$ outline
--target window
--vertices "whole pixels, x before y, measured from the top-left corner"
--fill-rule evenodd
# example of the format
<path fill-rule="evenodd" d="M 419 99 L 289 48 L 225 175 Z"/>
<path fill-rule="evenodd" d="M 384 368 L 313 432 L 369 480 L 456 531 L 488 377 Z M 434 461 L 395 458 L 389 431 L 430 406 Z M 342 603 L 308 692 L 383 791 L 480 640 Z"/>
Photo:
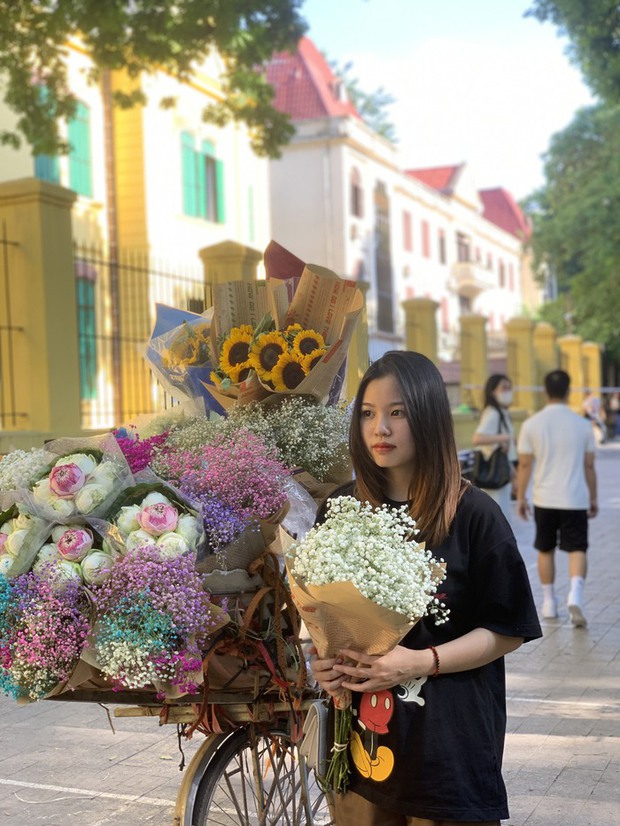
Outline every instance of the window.
<path fill-rule="evenodd" d="M 92 197 L 91 143 L 90 138 L 90 110 L 82 102 L 78 102 L 74 117 L 70 120 L 68 128 L 68 138 L 70 146 L 69 159 L 69 187 L 81 196 Z"/>
<path fill-rule="evenodd" d="M 363 217 L 363 193 L 361 177 L 359 170 L 356 168 L 352 168 L 350 175 L 350 210 L 352 215 L 359 218 Z"/>
<path fill-rule="evenodd" d="M 438 248 L 439 260 L 441 264 L 446 264 L 446 244 L 445 231 L 442 229 L 440 229 L 438 235 Z"/>
<path fill-rule="evenodd" d="M 412 229 L 411 214 L 405 210 L 403 213 L 403 244 L 404 250 L 409 252 L 413 250 Z"/>
<path fill-rule="evenodd" d="M 493 266 L 493 258 L 491 253 L 487 253 L 487 261 L 486 265 L 488 270 L 491 270 Z"/>
<path fill-rule="evenodd" d="M 203 142 L 200 150 L 196 150 L 193 136 L 185 131 L 181 137 L 182 164 L 183 210 L 186 215 L 192 216 L 219 223 L 225 223 L 224 178 L 224 167 L 223 162 L 215 157 L 215 150 L 213 144 L 208 141 Z"/>
<path fill-rule="evenodd" d="M 448 300 L 445 296 L 441 298 L 440 307 L 441 305 L 441 328 L 443 332 L 449 332 L 449 307 Z"/>
<path fill-rule="evenodd" d="M 508 267 L 508 285 L 510 290 L 514 292 L 514 268 L 512 263 L 510 263 Z"/>
<path fill-rule="evenodd" d="M 81 399 L 93 399 L 97 397 L 96 375 L 97 371 L 96 334 L 95 285 L 96 273 L 93 268 L 84 262 L 77 261 L 77 274 L 78 338 Z M 81 276 L 82 271 L 85 275 Z"/>
<path fill-rule="evenodd" d="M 37 155 L 35 158 L 35 176 L 36 178 L 58 184 L 60 183 L 59 161 L 57 156 Z"/>
<path fill-rule="evenodd" d="M 498 263 L 499 283 L 500 288 L 505 286 L 505 266 L 503 260 L 499 259 Z"/>
<path fill-rule="evenodd" d="M 470 239 L 464 234 L 459 232 L 457 235 L 457 260 L 460 262 L 468 262 L 471 260 Z"/>
<path fill-rule="evenodd" d="M 422 240 L 422 255 L 426 258 L 430 258 L 430 229 L 428 221 L 423 220 L 421 224 Z"/>

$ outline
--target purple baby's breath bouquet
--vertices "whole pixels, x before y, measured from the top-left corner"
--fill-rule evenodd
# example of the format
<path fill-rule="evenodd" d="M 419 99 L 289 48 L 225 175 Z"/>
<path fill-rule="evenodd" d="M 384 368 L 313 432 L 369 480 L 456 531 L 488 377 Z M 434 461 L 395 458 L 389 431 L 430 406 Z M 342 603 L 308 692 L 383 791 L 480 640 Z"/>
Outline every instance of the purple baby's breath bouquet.
<path fill-rule="evenodd" d="M 144 438 L 142 438 L 134 426 L 127 428 L 119 428 L 113 432 L 117 442 L 123 453 L 132 473 L 135 474 L 147 468 L 150 464 L 153 452 L 155 449 L 164 445 L 168 437 L 168 432 L 165 432 Z"/>
<path fill-rule="evenodd" d="M 85 645 L 90 628 L 90 607 L 84 588 L 76 582 L 68 582 L 59 587 L 30 571 L 11 580 L 0 575 L 0 686 L 4 693 L 22 702 L 38 700 L 46 696 L 61 683 L 69 679 L 78 662 Z"/>
<path fill-rule="evenodd" d="M 221 609 L 211 604 L 195 567 L 195 557 L 192 553 L 170 558 L 162 558 L 155 547 L 136 547 L 131 554 L 118 560 L 113 567 L 109 578 L 100 586 L 92 590 L 98 617 L 89 645 L 102 672 L 112 680 L 116 690 L 141 688 L 154 685 L 164 694 L 193 693 L 202 682 L 202 651 L 206 646 L 208 638 L 228 622 L 228 617 Z"/>

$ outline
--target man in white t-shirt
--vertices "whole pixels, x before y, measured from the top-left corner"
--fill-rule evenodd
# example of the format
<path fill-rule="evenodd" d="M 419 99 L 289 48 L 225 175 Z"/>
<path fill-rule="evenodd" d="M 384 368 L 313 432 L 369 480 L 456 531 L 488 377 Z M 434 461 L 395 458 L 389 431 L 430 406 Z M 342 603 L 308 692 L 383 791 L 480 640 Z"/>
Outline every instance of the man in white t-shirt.
<path fill-rule="evenodd" d="M 556 547 L 569 553 L 570 588 L 567 603 L 571 621 L 577 627 L 587 625 L 583 610 L 583 593 L 587 567 L 586 553 L 588 545 L 588 517 L 595 517 L 598 511 L 596 474 L 594 467 L 595 440 L 590 422 L 569 409 L 566 403 L 571 379 L 563 370 L 554 370 L 545 377 L 545 388 L 548 398 L 547 406 L 522 423 L 518 441 L 517 513 L 525 520 L 531 511 L 525 497 L 533 467 L 534 469 L 532 501 L 536 526 L 535 547 L 538 551 L 538 570 L 543 592 L 542 616 L 547 619 L 557 617 L 557 602 L 554 588 Z"/>

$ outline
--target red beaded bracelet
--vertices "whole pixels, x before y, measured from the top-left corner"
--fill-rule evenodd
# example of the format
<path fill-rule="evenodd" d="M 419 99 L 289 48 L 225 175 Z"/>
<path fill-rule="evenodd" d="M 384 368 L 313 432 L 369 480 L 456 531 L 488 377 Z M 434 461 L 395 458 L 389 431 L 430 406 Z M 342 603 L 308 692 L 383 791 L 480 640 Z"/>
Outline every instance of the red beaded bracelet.
<path fill-rule="evenodd" d="M 432 652 L 434 660 L 435 667 L 433 672 L 428 676 L 432 677 L 436 677 L 440 672 L 440 660 L 439 655 L 435 647 L 431 645 L 432 646 L 428 646 L 428 650 Z"/>

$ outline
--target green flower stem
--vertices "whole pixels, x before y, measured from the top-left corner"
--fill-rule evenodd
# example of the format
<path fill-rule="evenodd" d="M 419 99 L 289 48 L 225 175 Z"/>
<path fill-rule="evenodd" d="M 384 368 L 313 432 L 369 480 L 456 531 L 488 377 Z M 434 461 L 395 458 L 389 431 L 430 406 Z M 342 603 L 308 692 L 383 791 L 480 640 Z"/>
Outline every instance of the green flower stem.
<path fill-rule="evenodd" d="M 335 707 L 334 716 L 334 744 L 332 748 L 332 753 L 326 774 L 325 783 L 327 788 L 336 792 L 345 793 L 348 784 L 350 771 L 348 755 L 348 747 L 352 731 L 352 711 L 350 705 L 345 708 Z"/>

